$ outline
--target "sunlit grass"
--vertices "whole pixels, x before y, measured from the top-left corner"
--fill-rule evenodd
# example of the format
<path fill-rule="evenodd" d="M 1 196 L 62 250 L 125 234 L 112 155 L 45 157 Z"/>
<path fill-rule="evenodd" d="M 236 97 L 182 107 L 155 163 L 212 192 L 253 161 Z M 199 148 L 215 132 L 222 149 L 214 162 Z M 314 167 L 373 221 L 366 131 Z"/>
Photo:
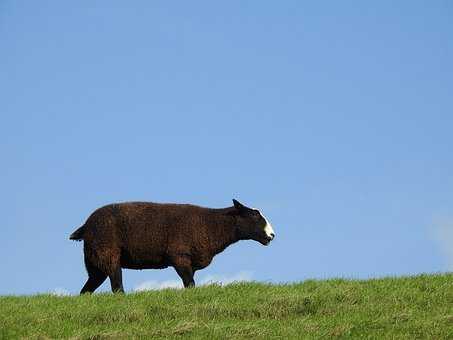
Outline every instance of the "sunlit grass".
<path fill-rule="evenodd" d="M 122 295 L 104 294 L 64 297 L 45 295 L 0 298 L 0 338 L 69 338 L 92 339 L 115 338 L 149 338 L 153 337 L 174 338 L 182 337 L 214 339 L 225 338 L 321 338 L 342 337 L 447 339 L 453 337 L 453 274 L 441 274 L 396 278 L 389 278 L 361 281 L 339 279 L 323 281 L 310 280 L 300 283 L 284 285 L 277 285 L 254 283 L 239 283 L 222 287 L 214 285 L 186 290 L 163 290 Z"/>

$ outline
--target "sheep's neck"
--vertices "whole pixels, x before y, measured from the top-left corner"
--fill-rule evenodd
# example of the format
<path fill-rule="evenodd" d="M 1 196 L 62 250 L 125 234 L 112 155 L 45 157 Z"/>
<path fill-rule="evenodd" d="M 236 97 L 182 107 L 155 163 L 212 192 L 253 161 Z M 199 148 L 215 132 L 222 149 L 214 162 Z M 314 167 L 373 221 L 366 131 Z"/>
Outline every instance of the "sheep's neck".
<path fill-rule="evenodd" d="M 228 216 L 224 216 L 221 223 L 219 223 L 214 229 L 213 227 L 214 236 L 212 239 L 212 248 L 211 248 L 215 255 L 221 252 L 230 245 L 240 240 L 236 232 L 234 224 L 234 218 Z"/>

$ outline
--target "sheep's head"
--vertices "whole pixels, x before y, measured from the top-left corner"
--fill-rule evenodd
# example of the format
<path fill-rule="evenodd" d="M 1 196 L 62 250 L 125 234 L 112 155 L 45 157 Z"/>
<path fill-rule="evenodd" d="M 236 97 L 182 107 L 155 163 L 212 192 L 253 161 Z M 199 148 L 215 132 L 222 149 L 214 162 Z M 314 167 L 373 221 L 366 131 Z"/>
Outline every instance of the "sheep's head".
<path fill-rule="evenodd" d="M 259 242 L 264 245 L 267 245 L 274 239 L 275 235 L 274 231 L 271 225 L 267 219 L 263 216 L 259 210 L 252 208 L 247 207 L 242 204 L 233 198 L 234 206 L 236 210 L 236 227 L 238 230 L 241 239 L 251 239 Z"/>

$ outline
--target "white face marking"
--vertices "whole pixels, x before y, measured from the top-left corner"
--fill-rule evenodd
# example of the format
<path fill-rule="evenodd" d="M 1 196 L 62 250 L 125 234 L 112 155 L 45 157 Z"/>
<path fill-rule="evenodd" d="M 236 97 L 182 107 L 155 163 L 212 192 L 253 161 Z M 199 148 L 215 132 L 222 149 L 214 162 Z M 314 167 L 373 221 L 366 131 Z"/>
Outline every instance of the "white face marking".
<path fill-rule="evenodd" d="M 266 217 L 257 209 L 254 210 L 256 210 L 260 213 L 261 217 L 265 220 L 266 224 L 264 228 L 264 230 L 266 234 L 268 237 L 273 239 L 275 237 L 275 233 L 272 226 Z"/>

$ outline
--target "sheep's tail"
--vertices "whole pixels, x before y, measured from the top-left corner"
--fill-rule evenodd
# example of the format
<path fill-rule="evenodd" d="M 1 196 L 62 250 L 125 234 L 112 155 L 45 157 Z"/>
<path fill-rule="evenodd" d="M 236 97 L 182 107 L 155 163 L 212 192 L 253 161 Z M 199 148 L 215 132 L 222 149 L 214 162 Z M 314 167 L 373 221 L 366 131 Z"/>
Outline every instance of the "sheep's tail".
<path fill-rule="evenodd" d="M 83 225 L 72 233 L 69 238 L 70 240 L 81 241 L 83 240 L 85 228 L 85 225 Z"/>

